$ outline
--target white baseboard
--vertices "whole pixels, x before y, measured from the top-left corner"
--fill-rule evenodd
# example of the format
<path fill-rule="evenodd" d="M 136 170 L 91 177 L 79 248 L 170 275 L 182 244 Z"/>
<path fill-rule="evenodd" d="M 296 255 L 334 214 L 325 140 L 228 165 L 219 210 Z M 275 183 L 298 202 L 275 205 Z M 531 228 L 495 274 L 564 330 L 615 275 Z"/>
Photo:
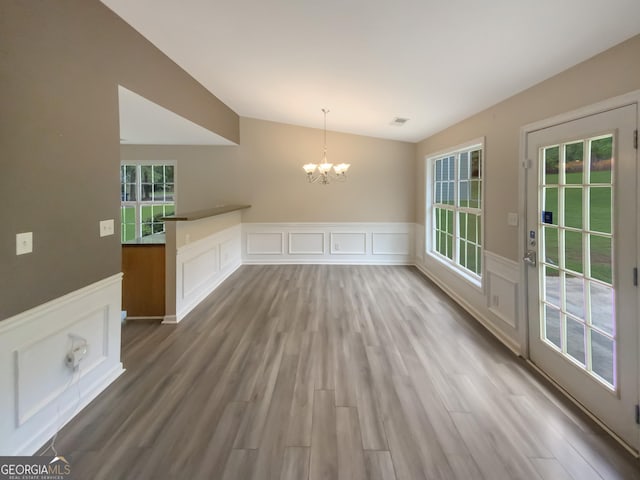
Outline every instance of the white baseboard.
<path fill-rule="evenodd" d="M 177 316 L 175 315 L 165 315 L 161 323 L 164 324 L 176 324 L 178 323 Z"/>
<path fill-rule="evenodd" d="M 121 311 L 121 292 L 122 274 L 117 274 L 0 322 L 0 389 L 3 393 L 0 397 L 0 455 L 30 455 L 43 445 L 56 430 L 87 404 L 123 372 L 120 355 Z M 87 339 L 88 352 L 75 373 L 67 367 L 64 360 L 74 341 L 69 334 Z"/>

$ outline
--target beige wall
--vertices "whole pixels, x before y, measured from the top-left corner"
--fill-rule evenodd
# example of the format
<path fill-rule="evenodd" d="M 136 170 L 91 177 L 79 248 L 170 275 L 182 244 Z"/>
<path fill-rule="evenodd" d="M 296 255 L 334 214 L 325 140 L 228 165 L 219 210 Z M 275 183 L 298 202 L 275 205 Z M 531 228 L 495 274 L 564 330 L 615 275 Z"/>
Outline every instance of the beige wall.
<path fill-rule="evenodd" d="M 416 222 L 424 225 L 425 213 L 424 157 L 430 154 L 482 136 L 486 136 L 485 165 L 486 178 L 485 233 L 486 249 L 516 261 L 518 246 L 517 227 L 507 226 L 507 214 L 518 210 L 518 167 L 520 127 L 524 125 L 619 95 L 640 89 L 640 35 L 617 46 L 480 113 L 420 142 L 417 147 L 416 190 Z"/>
<path fill-rule="evenodd" d="M 247 203 L 253 206 L 243 212 L 243 222 L 413 222 L 415 215 L 414 169 L 415 165 L 415 144 L 333 132 L 327 132 L 328 159 L 335 163 L 352 163 L 346 183 L 334 183 L 326 186 L 307 184 L 302 164 L 312 161 L 319 162 L 322 152 L 322 130 L 301 127 L 241 117 L 240 125 L 242 142 L 240 146 L 218 147 L 170 146 L 121 146 L 122 160 L 176 160 L 178 164 L 178 210 L 182 212 L 207 208 L 222 203 Z"/>
<path fill-rule="evenodd" d="M 233 141 L 239 141 L 239 117 L 98 0 L 64 0 L 46 1 L 2 0 L 0 6 L 0 137 L 2 173 L 0 179 L 0 320 L 105 278 L 121 271 L 121 247 L 118 235 L 99 238 L 99 221 L 119 217 L 119 154 L 118 83 Z M 34 249 L 32 254 L 15 256 L 15 234 L 33 231 Z"/>

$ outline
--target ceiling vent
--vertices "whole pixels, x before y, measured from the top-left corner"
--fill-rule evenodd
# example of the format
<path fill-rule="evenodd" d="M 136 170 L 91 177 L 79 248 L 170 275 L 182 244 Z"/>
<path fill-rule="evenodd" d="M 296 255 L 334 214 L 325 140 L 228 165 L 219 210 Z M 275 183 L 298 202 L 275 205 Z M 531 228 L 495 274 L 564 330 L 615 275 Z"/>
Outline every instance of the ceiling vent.
<path fill-rule="evenodd" d="M 403 126 L 409 119 L 407 118 L 395 117 L 390 124 L 394 126 Z"/>

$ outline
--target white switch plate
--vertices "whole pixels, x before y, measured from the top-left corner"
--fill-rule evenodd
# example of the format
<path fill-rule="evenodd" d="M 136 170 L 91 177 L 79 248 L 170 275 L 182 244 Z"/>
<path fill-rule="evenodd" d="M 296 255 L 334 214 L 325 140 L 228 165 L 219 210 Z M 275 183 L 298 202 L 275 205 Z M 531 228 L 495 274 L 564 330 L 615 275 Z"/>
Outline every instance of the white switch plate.
<path fill-rule="evenodd" d="M 100 221 L 100 236 L 102 237 L 112 235 L 114 234 L 114 220 L 112 219 L 108 219 L 110 220 L 106 220 Z"/>
<path fill-rule="evenodd" d="M 33 236 L 32 232 L 23 232 L 25 233 L 20 233 L 16 235 L 16 255 L 19 255 L 31 253 L 33 250 Z"/>
<path fill-rule="evenodd" d="M 509 226 L 518 226 L 518 214 L 516 213 L 508 213 L 508 215 L 507 222 Z"/>

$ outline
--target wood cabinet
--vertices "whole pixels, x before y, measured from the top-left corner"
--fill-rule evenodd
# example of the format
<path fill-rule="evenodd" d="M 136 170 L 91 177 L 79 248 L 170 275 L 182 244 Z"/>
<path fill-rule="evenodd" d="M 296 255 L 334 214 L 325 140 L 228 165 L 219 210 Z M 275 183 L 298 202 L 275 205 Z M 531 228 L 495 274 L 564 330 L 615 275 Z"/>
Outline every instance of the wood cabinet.
<path fill-rule="evenodd" d="M 122 294 L 122 309 L 127 311 L 127 317 L 163 317 L 165 313 L 165 244 L 122 244 L 122 269 L 123 273 Z"/>

